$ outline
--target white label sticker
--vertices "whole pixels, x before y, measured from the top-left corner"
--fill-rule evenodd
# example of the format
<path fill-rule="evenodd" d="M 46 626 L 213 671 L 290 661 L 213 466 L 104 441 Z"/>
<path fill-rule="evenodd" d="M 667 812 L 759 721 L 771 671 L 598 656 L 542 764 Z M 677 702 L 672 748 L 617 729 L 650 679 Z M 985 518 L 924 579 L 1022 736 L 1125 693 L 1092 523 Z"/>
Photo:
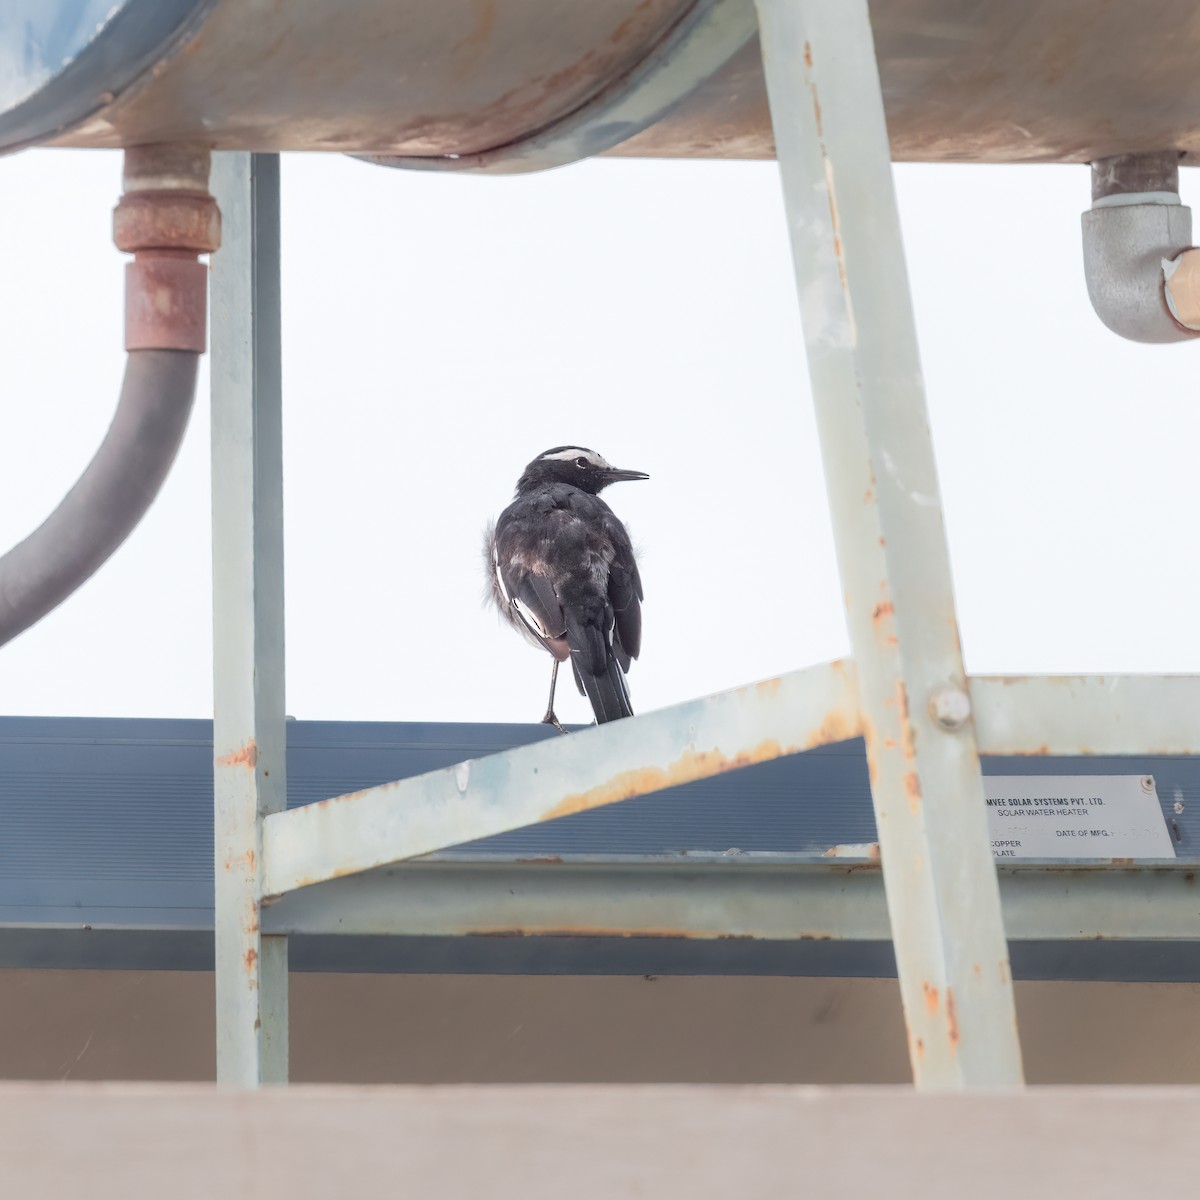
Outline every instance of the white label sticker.
<path fill-rule="evenodd" d="M 1153 776 L 1023 776 L 985 777 L 984 782 L 992 850 L 997 860 L 1028 858 L 1046 859 L 1175 858 L 1174 844 L 1163 817 Z"/>

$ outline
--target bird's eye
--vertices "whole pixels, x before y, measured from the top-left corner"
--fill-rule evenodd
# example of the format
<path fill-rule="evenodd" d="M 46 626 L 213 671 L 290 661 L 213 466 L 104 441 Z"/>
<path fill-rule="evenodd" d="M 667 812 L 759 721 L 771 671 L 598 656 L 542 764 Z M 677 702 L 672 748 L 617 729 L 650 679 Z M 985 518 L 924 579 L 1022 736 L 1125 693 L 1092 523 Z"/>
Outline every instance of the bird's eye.
<path fill-rule="evenodd" d="M 582 456 L 574 459 L 575 465 L 579 468 L 586 468 L 588 465 L 588 460 Z"/>

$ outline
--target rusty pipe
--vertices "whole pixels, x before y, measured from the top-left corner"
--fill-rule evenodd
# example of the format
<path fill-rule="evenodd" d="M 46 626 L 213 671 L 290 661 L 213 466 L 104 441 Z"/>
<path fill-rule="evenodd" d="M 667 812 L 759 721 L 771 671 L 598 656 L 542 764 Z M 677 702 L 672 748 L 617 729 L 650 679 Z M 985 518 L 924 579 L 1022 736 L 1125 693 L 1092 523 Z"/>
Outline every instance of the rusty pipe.
<path fill-rule="evenodd" d="M 117 409 L 105 439 L 75 485 L 40 527 L 0 558 L 0 646 L 8 642 L 50 612 L 88 579 L 130 535 L 157 495 L 178 452 L 193 404 L 199 356 L 205 346 L 206 269 L 197 257 L 219 245 L 219 214 L 207 188 L 210 155 L 207 149 L 170 145 L 132 148 L 125 155 L 124 194 L 114 214 L 114 238 L 119 248 L 136 254 L 126 273 L 126 370 Z"/>

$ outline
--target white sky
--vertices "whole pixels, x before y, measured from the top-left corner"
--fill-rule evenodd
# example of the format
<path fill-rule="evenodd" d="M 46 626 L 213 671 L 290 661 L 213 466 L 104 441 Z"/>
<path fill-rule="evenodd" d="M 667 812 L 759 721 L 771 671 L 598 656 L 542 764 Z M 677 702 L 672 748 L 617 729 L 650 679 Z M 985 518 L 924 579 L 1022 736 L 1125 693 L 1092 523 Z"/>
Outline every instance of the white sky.
<path fill-rule="evenodd" d="M 643 655 L 630 674 L 635 708 L 644 711 L 846 653 L 847 647 L 775 164 L 598 161 L 536 176 L 484 180 L 388 171 L 337 157 L 288 156 L 283 163 L 288 712 L 305 719 L 536 721 L 543 711 L 550 664 L 482 607 L 481 529 L 508 501 L 522 465 L 548 446 L 576 441 L 653 477 L 605 493 L 640 545 L 646 593 Z M 1082 273 L 1078 215 L 1090 200 L 1085 167 L 901 167 L 896 168 L 968 667 L 973 673 L 1200 671 L 1197 469 L 1200 435 L 1193 346 L 1137 347 L 1105 331 L 1088 306 Z M 110 211 L 119 194 L 119 153 L 36 151 L 0 161 L 0 335 L 4 425 L 0 441 L 0 553 L 41 521 L 75 479 L 104 434 L 122 373 L 122 261 L 110 238 Z M 212 704 L 207 370 L 186 444 L 158 503 L 115 558 L 57 611 L 0 651 L 0 714 L 208 716 Z M 591 719 L 568 679 L 557 711 L 567 722 Z"/>

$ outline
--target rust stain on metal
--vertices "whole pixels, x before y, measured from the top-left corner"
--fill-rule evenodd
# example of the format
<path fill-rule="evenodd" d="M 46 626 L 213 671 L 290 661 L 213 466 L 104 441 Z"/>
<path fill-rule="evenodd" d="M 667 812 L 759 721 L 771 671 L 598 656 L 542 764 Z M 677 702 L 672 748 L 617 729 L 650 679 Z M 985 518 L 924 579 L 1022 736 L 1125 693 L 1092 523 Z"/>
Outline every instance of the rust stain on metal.
<path fill-rule="evenodd" d="M 920 812 L 922 795 L 919 779 L 915 771 L 909 771 L 904 777 L 903 783 L 908 799 L 908 804 L 911 814 L 916 815 Z"/>
<path fill-rule="evenodd" d="M 834 713 L 827 716 L 815 735 L 809 742 L 807 748 L 831 744 L 836 742 L 848 740 L 861 734 L 858 726 L 848 722 L 839 714 Z"/>
<path fill-rule="evenodd" d="M 872 620 L 877 623 L 889 616 L 894 615 L 894 604 L 888 599 L 877 604 L 872 615 Z"/>
<path fill-rule="evenodd" d="M 924 982 L 922 988 L 927 1011 L 931 1017 L 936 1015 L 939 1005 L 940 996 L 939 989 L 928 982 Z"/>
<path fill-rule="evenodd" d="M 618 45 L 627 40 L 638 27 L 639 19 L 645 17 L 654 4 L 654 0 L 640 0 L 640 2 L 630 14 L 615 27 L 609 38 L 610 44 Z"/>
<path fill-rule="evenodd" d="M 415 153 L 441 155 L 452 149 L 459 156 L 467 159 L 530 136 L 582 103 L 611 77 L 624 74 L 632 64 L 629 56 L 648 38 L 664 37 L 671 23 L 660 0 L 642 0 L 617 22 L 600 43 L 557 70 L 524 81 L 468 115 L 421 119 L 409 134 L 427 148 Z M 468 39 L 467 51 L 453 60 L 460 75 L 468 74 L 485 51 L 495 57 L 504 49 L 486 20 L 477 19 L 475 29 Z"/>
<path fill-rule="evenodd" d="M 542 819 L 549 820 L 613 803 L 700 778 L 708 777 L 763 762 L 772 761 L 787 754 L 796 753 L 807 747 L 797 746 L 784 747 L 775 739 L 765 739 L 755 747 L 729 758 L 718 750 L 704 751 L 687 750 L 664 769 L 650 766 L 622 772 L 611 779 L 584 792 L 569 795 L 545 812 Z M 844 724 L 839 715 L 831 714 L 822 727 L 842 728 Z M 824 744 L 818 740 L 810 740 L 810 744 Z"/>
<path fill-rule="evenodd" d="M 534 937 L 557 938 L 618 938 L 626 940 L 639 938 L 693 940 L 758 940 L 758 934 L 735 934 L 715 929 L 684 929 L 669 927 L 651 927 L 631 929 L 624 926 L 584 925 L 549 926 L 526 925 L 502 928 L 471 928 L 462 930 L 463 937 L 516 938 Z M 832 935 L 825 933 L 806 933 L 799 935 L 800 940 L 831 940 Z"/>
<path fill-rule="evenodd" d="M 224 866 L 226 871 L 232 871 L 235 866 L 244 867 L 247 873 L 252 874 L 255 868 L 256 858 L 254 849 L 249 849 L 243 854 L 225 860 Z"/>
<path fill-rule="evenodd" d="M 520 858 L 515 861 L 520 865 L 559 865 L 563 863 L 562 857 L 558 855 L 543 856 L 528 858 Z"/>
<path fill-rule="evenodd" d="M 166 189 L 157 191 L 127 192 L 122 198 L 113 213 L 113 235 L 115 244 L 121 251 L 134 252 L 153 249 L 158 250 L 190 251 L 193 255 L 214 252 L 220 245 L 220 215 L 215 199 L 206 192 Z"/>
<path fill-rule="evenodd" d="M 257 962 L 258 955 L 255 949 L 252 947 L 245 952 L 244 959 L 244 965 L 247 973 L 253 973 Z"/>
<path fill-rule="evenodd" d="M 1009 961 L 1006 958 L 999 961 L 999 977 L 1002 985 L 1008 985 L 1011 980 L 1011 974 Z"/>
<path fill-rule="evenodd" d="M 291 884 L 289 890 L 296 890 L 364 872 L 379 864 L 374 863 L 363 865 L 355 865 L 339 867 L 315 876 L 307 875 L 301 877 Z M 331 804 L 357 796 L 362 793 L 353 793 L 334 798 L 320 803 Z M 315 804 L 306 807 L 316 808 Z"/>
<path fill-rule="evenodd" d="M 214 198 L 202 189 L 163 187 L 126 192 L 113 213 L 113 238 L 119 249 L 134 253 L 134 262 L 126 269 L 126 350 L 161 349 L 203 352 L 206 344 L 207 268 L 196 260 L 199 254 L 215 251 L 220 245 L 220 215 Z"/>
<path fill-rule="evenodd" d="M 811 69 L 813 65 L 813 60 L 811 43 L 806 40 L 804 46 L 804 60 L 807 68 Z"/>
<path fill-rule="evenodd" d="M 822 857 L 827 858 L 865 858 L 877 863 L 880 859 L 880 849 L 878 841 L 871 843 L 839 844 L 832 846 L 823 852 Z"/>
<path fill-rule="evenodd" d="M 915 1047 L 916 1055 L 918 1059 L 923 1059 L 925 1051 L 924 1041 L 920 1038 L 916 1038 L 914 1043 Z"/>
<path fill-rule="evenodd" d="M 956 1004 L 952 988 L 946 987 L 946 1010 L 949 1041 L 951 1053 L 956 1053 L 959 1041 L 959 1028 L 957 1019 Z"/>
<path fill-rule="evenodd" d="M 896 686 L 896 705 L 900 720 L 901 752 L 906 763 L 915 764 L 915 729 L 909 718 L 910 714 L 907 692 L 903 679 L 899 679 Z M 913 799 L 919 802 L 921 793 L 919 782 L 913 772 L 912 778 L 916 784 L 915 797 L 907 778 L 904 784 L 909 791 L 911 805 Z"/>
<path fill-rule="evenodd" d="M 464 66 L 475 67 L 479 59 L 491 40 L 495 30 L 497 12 L 495 0 L 472 0 L 471 7 L 473 11 L 474 27 L 460 45 L 459 50 L 465 60 Z"/>
<path fill-rule="evenodd" d="M 257 764 L 257 750 L 256 743 L 252 739 L 238 750 L 222 757 L 217 760 L 217 765 L 221 767 L 230 767 L 241 766 L 252 770 Z"/>

